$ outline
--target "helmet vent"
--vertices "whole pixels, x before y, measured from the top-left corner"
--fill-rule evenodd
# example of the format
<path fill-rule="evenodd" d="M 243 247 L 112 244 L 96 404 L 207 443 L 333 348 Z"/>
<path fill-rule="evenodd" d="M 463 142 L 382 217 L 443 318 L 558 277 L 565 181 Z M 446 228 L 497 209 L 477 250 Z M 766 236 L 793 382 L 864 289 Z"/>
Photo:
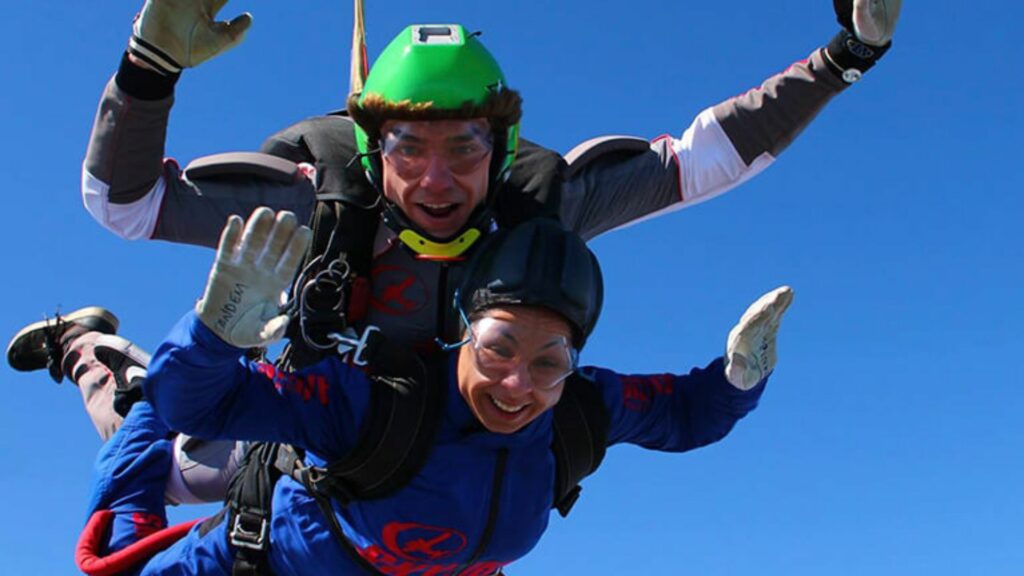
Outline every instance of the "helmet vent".
<path fill-rule="evenodd" d="M 462 39 L 457 26 L 449 25 L 419 25 L 417 26 L 412 26 L 413 43 L 423 45 L 457 45 L 462 43 Z"/>

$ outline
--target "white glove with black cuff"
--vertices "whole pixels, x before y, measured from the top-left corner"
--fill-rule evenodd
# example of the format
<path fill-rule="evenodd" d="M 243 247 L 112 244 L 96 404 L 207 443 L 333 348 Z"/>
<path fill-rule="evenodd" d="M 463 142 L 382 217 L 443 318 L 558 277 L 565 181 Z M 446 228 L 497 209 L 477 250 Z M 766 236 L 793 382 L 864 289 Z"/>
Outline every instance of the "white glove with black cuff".
<path fill-rule="evenodd" d="M 730 331 L 727 341 L 725 372 L 727 380 L 738 389 L 746 391 L 751 389 L 764 379 L 773 370 L 777 360 L 776 351 L 776 337 L 782 317 L 792 301 L 794 293 L 791 287 L 781 286 L 762 296 L 749 307 L 734 328 Z"/>
<path fill-rule="evenodd" d="M 128 50 L 130 54 L 166 76 L 178 75 L 183 68 L 193 67 L 239 44 L 243 39 L 252 22 L 252 14 L 244 13 L 229 21 L 215 21 L 214 18 L 228 0 L 147 0 L 135 20 Z"/>
<path fill-rule="evenodd" d="M 846 83 L 854 83 L 888 51 L 901 10 L 902 0 L 833 0 L 834 8 L 838 21 L 843 28 L 831 41 L 825 50 L 828 62 Z"/>
<path fill-rule="evenodd" d="M 275 216 L 273 211 L 265 207 L 255 209 L 244 226 L 240 217 L 232 214 L 223 230 L 204 294 L 195 307 L 201 321 L 227 343 L 240 348 L 265 346 L 279 340 L 283 335 L 288 323 L 288 316 L 279 312 L 283 293 L 290 285 L 301 263 L 312 237 L 310 228 L 299 225 L 293 212 L 281 211 Z"/>

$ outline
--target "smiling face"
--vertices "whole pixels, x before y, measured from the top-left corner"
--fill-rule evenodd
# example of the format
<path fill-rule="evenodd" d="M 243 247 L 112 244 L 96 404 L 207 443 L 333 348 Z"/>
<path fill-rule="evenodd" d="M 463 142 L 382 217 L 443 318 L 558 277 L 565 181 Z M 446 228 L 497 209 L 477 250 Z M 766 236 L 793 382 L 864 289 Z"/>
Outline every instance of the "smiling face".
<path fill-rule="evenodd" d="M 480 320 L 474 321 L 473 326 L 485 325 L 486 335 L 474 337 L 474 341 L 460 348 L 457 372 L 459 391 L 475 416 L 487 430 L 497 433 L 514 433 L 534 420 L 557 403 L 564 387 L 564 378 L 572 371 L 572 356 L 570 352 L 571 331 L 568 323 L 557 314 L 541 308 L 509 307 L 487 310 Z M 481 359 L 488 363 L 482 366 Z"/>
<path fill-rule="evenodd" d="M 487 120 L 482 119 L 469 120 L 409 121 L 388 121 L 382 127 L 382 184 L 384 196 L 401 210 L 409 220 L 424 232 L 438 239 L 449 239 L 462 231 L 474 209 L 485 200 L 489 178 L 489 169 L 493 145 Z"/>

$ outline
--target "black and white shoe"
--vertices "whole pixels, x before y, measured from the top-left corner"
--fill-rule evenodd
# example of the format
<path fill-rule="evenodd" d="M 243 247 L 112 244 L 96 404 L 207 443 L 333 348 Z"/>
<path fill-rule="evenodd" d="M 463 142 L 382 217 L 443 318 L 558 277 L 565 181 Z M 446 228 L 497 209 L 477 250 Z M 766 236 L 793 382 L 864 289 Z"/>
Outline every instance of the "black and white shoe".
<path fill-rule="evenodd" d="M 150 360 L 150 355 L 119 335 L 104 335 L 97 337 L 93 344 L 95 358 L 108 368 L 113 376 L 115 382 L 114 401 L 114 410 L 123 417 L 127 416 L 132 405 L 138 400 L 142 399 L 142 385 L 145 380 L 147 367 Z"/>
<path fill-rule="evenodd" d="M 9 343 L 7 349 L 7 360 L 11 367 L 19 371 L 33 371 L 47 368 L 52 378 L 58 383 L 62 381 L 64 374 L 62 365 L 66 346 L 74 338 L 88 332 L 100 332 L 104 334 L 115 334 L 119 325 L 118 319 L 112 312 L 100 307 L 85 307 L 65 315 L 56 314 L 54 318 L 45 319 L 22 328 Z"/>

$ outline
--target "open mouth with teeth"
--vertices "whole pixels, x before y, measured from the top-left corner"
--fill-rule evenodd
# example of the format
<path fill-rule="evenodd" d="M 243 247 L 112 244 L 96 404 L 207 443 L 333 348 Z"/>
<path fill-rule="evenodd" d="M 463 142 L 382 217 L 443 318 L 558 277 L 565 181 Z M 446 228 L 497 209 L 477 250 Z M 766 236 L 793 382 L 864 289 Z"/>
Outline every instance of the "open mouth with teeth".
<path fill-rule="evenodd" d="M 505 403 L 495 397 L 492 395 L 489 397 L 493 405 L 501 412 L 508 415 L 514 415 L 519 413 L 527 407 L 530 403 L 526 403 L 518 405 L 513 405 Z"/>
<path fill-rule="evenodd" d="M 428 204 L 424 203 L 418 203 L 417 206 L 428 215 L 434 218 L 444 218 L 450 216 L 459 208 L 460 204 L 456 203 Z"/>

